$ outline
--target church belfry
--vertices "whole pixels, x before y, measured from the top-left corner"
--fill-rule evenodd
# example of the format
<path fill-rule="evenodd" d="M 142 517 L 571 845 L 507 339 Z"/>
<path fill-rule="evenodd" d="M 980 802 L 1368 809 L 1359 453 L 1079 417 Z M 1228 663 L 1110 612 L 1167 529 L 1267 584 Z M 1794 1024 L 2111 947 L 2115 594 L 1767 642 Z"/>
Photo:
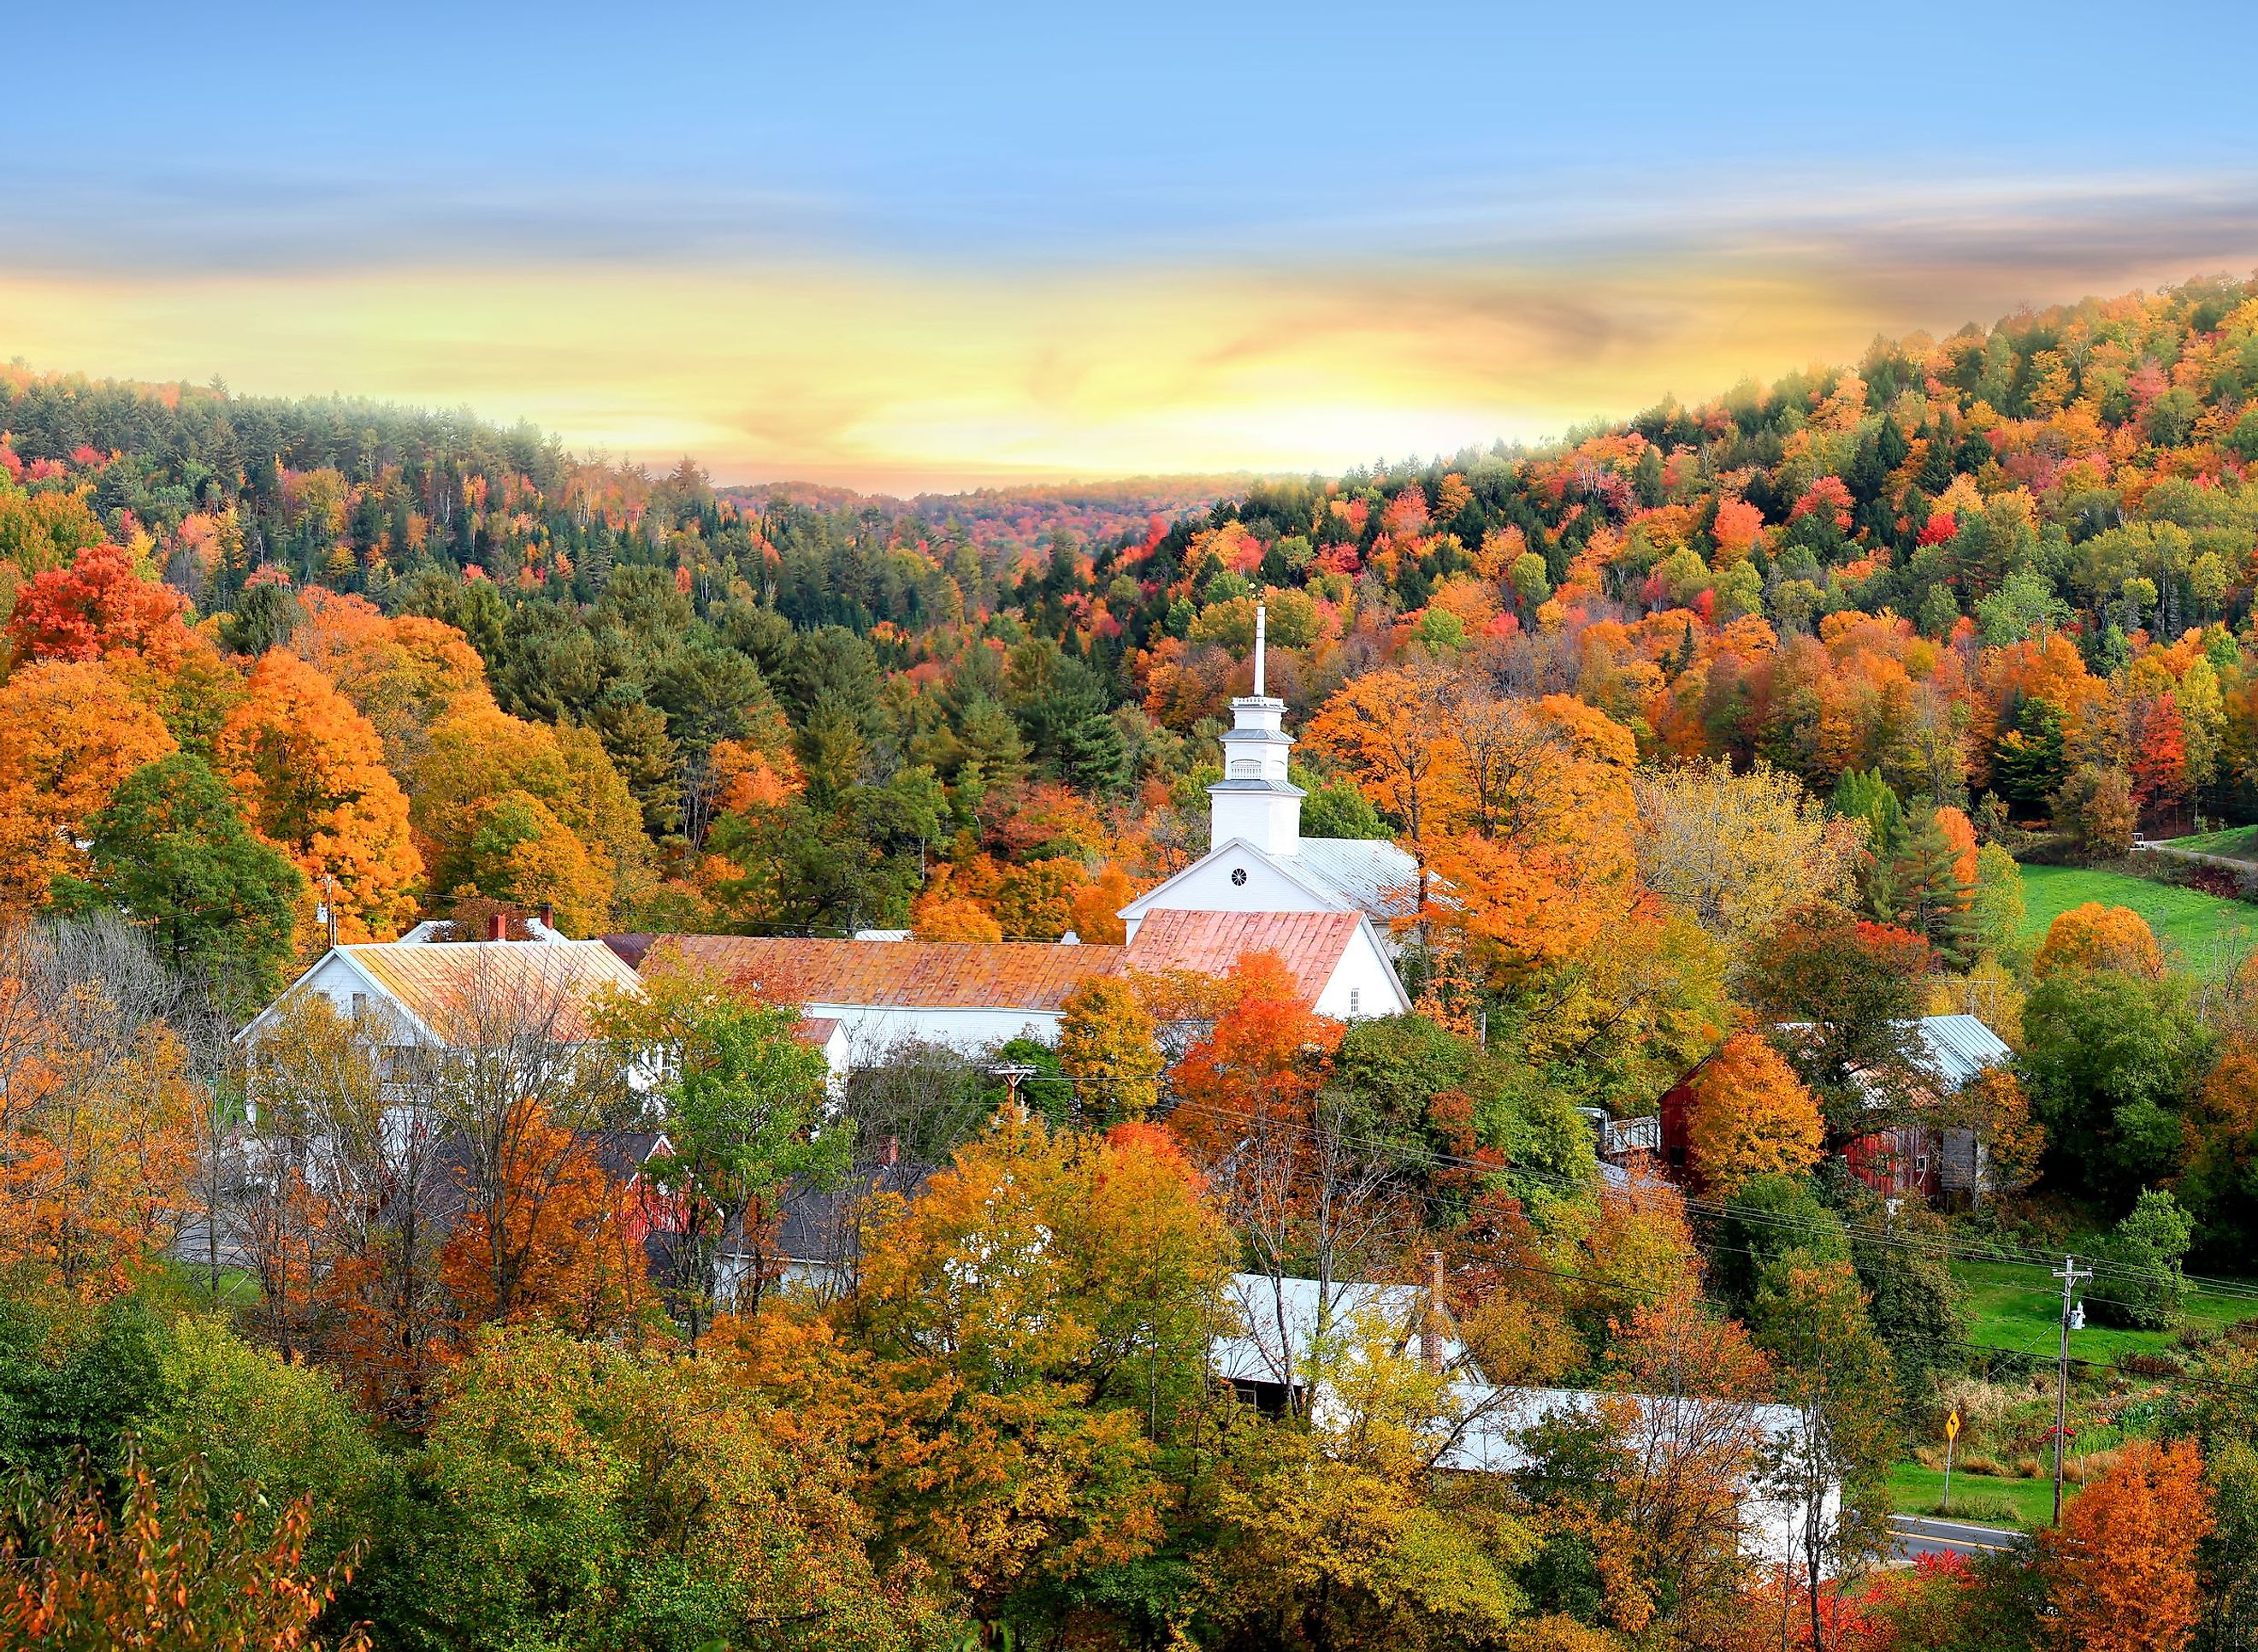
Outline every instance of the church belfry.
<path fill-rule="evenodd" d="M 1282 728 L 1285 703 L 1265 692 L 1267 613 L 1258 605 L 1255 639 L 1253 694 L 1232 700 L 1233 727 L 1221 735 L 1225 778 L 1211 787 L 1211 842 L 1216 847 L 1232 839 L 1242 839 L 1272 855 L 1292 855 L 1299 847 L 1301 805 L 1305 793 L 1289 780 L 1289 754 L 1294 741 Z"/>

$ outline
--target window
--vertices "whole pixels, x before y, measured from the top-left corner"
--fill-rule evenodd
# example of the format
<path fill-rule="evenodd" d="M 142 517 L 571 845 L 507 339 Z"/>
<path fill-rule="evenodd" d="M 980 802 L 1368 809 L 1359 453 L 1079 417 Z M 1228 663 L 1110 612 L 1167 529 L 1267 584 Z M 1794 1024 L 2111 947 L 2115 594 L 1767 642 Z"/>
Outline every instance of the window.
<path fill-rule="evenodd" d="M 351 996 L 351 1016 L 357 1020 L 363 1019 L 368 1015 L 368 995 L 362 991 L 354 991 Z"/>
<path fill-rule="evenodd" d="M 1231 881 L 1234 886 L 1244 886 L 1247 881 L 1247 873 L 1244 867 L 1233 869 L 1231 874 Z"/>
<path fill-rule="evenodd" d="M 1349 1011 L 1353 1016 L 1360 1012 L 1360 989 L 1352 988 L 1349 996 Z"/>

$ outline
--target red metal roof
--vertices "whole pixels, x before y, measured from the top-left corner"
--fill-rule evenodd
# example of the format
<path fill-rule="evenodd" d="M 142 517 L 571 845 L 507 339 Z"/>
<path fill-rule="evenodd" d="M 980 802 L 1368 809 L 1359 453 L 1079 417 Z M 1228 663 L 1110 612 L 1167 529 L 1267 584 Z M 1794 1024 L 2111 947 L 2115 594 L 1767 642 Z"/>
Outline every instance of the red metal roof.
<path fill-rule="evenodd" d="M 682 967 L 707 969 L 745 984 L 771 1002 L 802 1004 L 845 1004 L 932 1009 L 991 1009 L 1056 1013 L 1076 984 L 1089 975 L 1117 974 L 1125 948 L 1112 946 L 1019 943 L 886 941 L 671 935 L 655 940 L 642 967 L 647 974 Z"/>
<path fill-rule="evenodd" d="M 1268 952 L 1282 957 L 1306 1002 L 1314 1003 L 1335 973 L 1363 921 L 1360 912 L 1216 912 L 1163 909 L 1147 913 L 1125 954 L 1125 968 L 1142 971 L 1186 970 L 1213 975 L 1225 975 L 1246 954 Z"/>
<path fill-rule="evenodd" d="M 656 937 L 643 961 L 644 973 L 685 968 L 713 971 L 778 1003 L 934 1009 L 991 1009 L 1055 1014 L 1077 983 L 1089 976 L 1177 970 L 1225 975 L 1247 952 L 1270 952 L 1281 956 L 1308 1003 L 1314 1003 L 1339 966 L 1361 923 L 1359 912 L 1231 913 L 1161 910 L 1147 914 L 1130 946 L 856 940 L 682 935 Z"/>

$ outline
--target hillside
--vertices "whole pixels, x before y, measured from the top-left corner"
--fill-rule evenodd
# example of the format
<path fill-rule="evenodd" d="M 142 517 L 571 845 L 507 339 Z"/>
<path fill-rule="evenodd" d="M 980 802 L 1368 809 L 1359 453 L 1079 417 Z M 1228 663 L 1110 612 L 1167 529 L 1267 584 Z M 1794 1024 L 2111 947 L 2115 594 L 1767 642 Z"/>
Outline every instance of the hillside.
<path fill-rule="evenodd" d="M 899 500 L 584 463 L 535 432 L 379 405 L 0 374 L 0 1453 L 32 1471 L 7 1535 L 57 1578 L 109 1565 L 96 1509 L 189 1537 L 123 1557 L 113 1610 L 259 1613 L 273 1642 L 367 1620 L 382 1645 L 1722 1646 L 1796 1604 L 1743 1549 L 1751 1523 L 1826 1509 L 1799 1565 L 1814 1646 L 1823 1612 L 2040 1635 L 2127 1524 L 2147 1532 L 2191 1603 L 2209 1442 L 2248 1488 L 2249 1285 L 2181 1267 L 2241 1268 L 2258 1238 L 2258 1000 L 2231 890 L 2164 890 L 2118 866 L 2142 819 L 2258 815 L 2258 661 L 2248 630 L 2258 521 L 2258 281 L 2081 303 L 1646 415 L 1554 446 L 1309 479 L 1163 479 Z M 1249 706 L 1233 774 L 1311 839 L 1393 838 L 1413 877 L 1324 917 L 1391 987 L 1336 1018 L 1272 952 L 1076 977 L 1082 948 L 1023 948 L 1061 979 L 1055 1039 L 996 1034 L 998 953 L 870 942 L 825 954 L 931 965 L 991 1040 L 856 1046 L 776 977 L 673 971 L 685 948 L 422 946 L 330 955 L 430 918 L 606 932 L 1118 942 L 1127 902 L 1207 850 L 1220 720 L 1251 687 L 1258 610 L 1305 798 L 1278 783 L 1270 707 Z M 1966 1415 L 1959 1490 L 2016 1521 L 2051 1512 L 2053 1257 L 2076 1251 L 2098 1324 L 2070 1363 L 2077 1538 L 2038 1567 L 1922 1568 L 1848 1594 L 1821 1581 L 1892 1553 L 1891 1501 L 1927 1506 L 1943 1417 Z M 509 998 L 492 982 L 568 956 L 601 990 Z M 1251 847 L 1220 813 L 1217 915 L 1238 925 Z M 315 977 L 240 1041 L 232 1036 L 315 960 L 415 1014 Z M 1262 1365 L 1225 1350 L 1286 1324 L 1289 1295 L 1314 1316 Z M 1640 1119 L 1667 1162 L 1613 1148 L 1608 1119 Z M 1330 1322 L 1314 1304 L 1331 1287 L 1373 1294 Z M 2015 854 L 2098 862 L 2023 877 Z"/>

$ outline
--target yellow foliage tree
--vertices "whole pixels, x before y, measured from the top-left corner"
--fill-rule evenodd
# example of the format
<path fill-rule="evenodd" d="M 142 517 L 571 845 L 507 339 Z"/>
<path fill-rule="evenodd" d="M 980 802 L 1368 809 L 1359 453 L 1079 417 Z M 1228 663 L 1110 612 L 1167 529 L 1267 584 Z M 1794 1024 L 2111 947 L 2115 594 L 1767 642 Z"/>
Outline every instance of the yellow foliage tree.
<path fill-rule="evenodd" d="M 647 896 L 656 881 L 639 807 L 594 730 L 570 725 L 553 727 L 508 716 L 481 692 L 459 697 L 430 728 L 425 753 L 416 765 L 411 816 L 439 889 L 451 894 L 465 885 L 490 898 L 527 904 L 550 899 L 569 931 L 601 925 L 619 905 Z"/>
<path fill-rule="evenodd" d="M 1729 761 L 1693 762 L 1644 771 L 1636 777 L 1638 808 L 1637 857 L 1643 883 L 1722 940 L 1736 941 L 1788 911 L 1818 899 L 1842 899 L 1850 893 L 1862 838 L 1857 823 L 1832 819 L 1796 776 L 1760 763 L 1747 773 L 1736 773 Z"/>
<path fill-rule="evenodd" d="M 1157 1100 L 1157 1080 L 1163 1064 L 1152 1019 L 1135 985 L 1118 977 L 1093 975 L 1078 984 L 1065 998 L 1058 1052 L 1062 1069 L 1077 1082 L 1077 1097 L 1085 1110 L 1106 1121 L 1140 1118 L 1151 1111 Z"/>

